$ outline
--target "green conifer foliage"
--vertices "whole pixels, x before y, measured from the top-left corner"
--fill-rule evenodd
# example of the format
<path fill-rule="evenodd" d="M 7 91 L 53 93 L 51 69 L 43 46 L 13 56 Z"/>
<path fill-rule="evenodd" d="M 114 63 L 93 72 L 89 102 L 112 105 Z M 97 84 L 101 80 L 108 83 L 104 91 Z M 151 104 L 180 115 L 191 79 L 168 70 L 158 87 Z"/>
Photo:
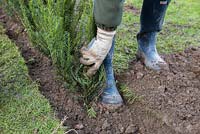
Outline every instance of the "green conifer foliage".
<path fill-rule="evenodd" d="M 85 102 L 88 103 L 95 97 L 103 86 L 104 81 L 103 68 L 92 78 L 88 78 L 85 74 L 87 68 L 80 64 L 79 60 L 80 56 L 79 50 L 83 45 L 87 45 L 91 39 L 95 36 L 95 29 L 93 17 L 93 0 L 5 0 L 9 9 L 18 13 L 26 29 L 33 46 L 38 48 L 52 59 L 53 63 L 57 66 L 59 72 L 63 77 L 68 84 L 68 88 L 76 90 L 81 91 Z"/>

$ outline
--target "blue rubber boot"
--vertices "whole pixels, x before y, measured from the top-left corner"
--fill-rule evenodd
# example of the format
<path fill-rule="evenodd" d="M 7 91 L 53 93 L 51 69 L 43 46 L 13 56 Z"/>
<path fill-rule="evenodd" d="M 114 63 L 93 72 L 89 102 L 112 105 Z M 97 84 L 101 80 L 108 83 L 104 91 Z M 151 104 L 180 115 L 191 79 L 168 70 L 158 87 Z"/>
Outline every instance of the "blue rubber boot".
<path fill-rule="evenodd" d="M 138 49 L 137 58 L 141 60 L 145 65 L 146 66 L 149 68 L 157 71 L 162 70 L 168 70 L 168 65 L 159 55 L 156 48 L 156 37 L 157 33 L 155 32 L 147 32 L 149 33 L 144 33 L 137 36 L 138 45 Z"/>
<path fill-rule="evenodd" d="M 113 68 L 112 64 L 112 60 L 113 56 L 115 43 L 115 39 L 114 38 L 113 43 L 111 49 L 108 54 L 104 61 L 104 65 L 106 73 L 106 87 L 103 91 L 102 95 L 101 96 L 101 102 L 105 107 L 105 105 L 111 107 L 118 107 L 122 105 L 123 104 L 123 100 L 116 86 L 116 82 L 115 81 Z"/>

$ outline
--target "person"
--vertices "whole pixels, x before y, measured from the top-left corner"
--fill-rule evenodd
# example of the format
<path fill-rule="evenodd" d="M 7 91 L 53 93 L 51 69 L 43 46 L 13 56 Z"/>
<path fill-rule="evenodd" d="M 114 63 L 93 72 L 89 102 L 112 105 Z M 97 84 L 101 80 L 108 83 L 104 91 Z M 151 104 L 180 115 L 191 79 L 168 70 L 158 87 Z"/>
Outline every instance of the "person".
<path fill-rule="evenodd" d="M 106 74 L 106 87 L 103 91 L 101 98 L 101 103 L 106 106 L 120 106 L 123 104 L 123 100 L 118 90 L 117 89 L 113 71 L 112 61 L 114 50 L 116 30 L 120 24 L 122 19 L 123 9 L 124 0 L 94 0 L 94 17 L 97 28 L 97 33 L 95 38 L 91 41 L 87 47 L 82 47 L 81 50 L 82 57 L 80 58 L 80 62 L 85 65 L 90 66 L 86 74 L 90 76 L 94 75 L 103 62 L 105 68 Z M 158 70 L 167 69 L 168 65 L 159 55 L 156 48 L 156 40 L 157 34 L 162 28 L 163 23 L 167 8 L 171 0 L 143 0 L 143 4 L 140 17 L 140 30 L 137 36 L 138 47 L 137 56 L 144 64 L 147 67 L 154 70 Z"/>

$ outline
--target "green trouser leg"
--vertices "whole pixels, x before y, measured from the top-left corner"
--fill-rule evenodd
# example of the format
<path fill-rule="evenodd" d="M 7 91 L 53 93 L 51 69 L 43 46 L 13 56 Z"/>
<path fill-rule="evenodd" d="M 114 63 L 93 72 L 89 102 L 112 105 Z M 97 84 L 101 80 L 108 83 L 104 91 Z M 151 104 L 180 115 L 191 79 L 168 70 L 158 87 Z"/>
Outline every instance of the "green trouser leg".
<path fill-rule="evenodd" d="M 161 30 L 162 28 L 164 18 L 168 5 L 171 0 L 143 0 L 143 3 L 141 15 L 140 19 L 141 27 L 140 33 L 151 32 L 156 32 Z M 122 18 L 123 6 L 124 0 L 94 0 L 94 15 L 95 21 L 98 27 L 102 28 L 111 28 L 116 29 L 117 27 L 121 22 Z"/>
<path fill-rule="evenodd" d="M 114 30 L 115 30 L 120 23 L 121 23 L 123 10 L 123 6 L 124 0 L 94 0 L 94 15 L 95 21 L 97 26 L 104 29 L 106 28 L 110 28 Z"/>

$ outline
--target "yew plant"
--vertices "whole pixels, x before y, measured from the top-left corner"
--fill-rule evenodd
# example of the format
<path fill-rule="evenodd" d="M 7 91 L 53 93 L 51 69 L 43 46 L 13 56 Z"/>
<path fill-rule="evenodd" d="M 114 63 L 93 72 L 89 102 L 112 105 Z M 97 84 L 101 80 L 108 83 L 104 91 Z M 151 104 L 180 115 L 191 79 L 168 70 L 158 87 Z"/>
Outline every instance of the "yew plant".
<path fill-rule="evenodd" d="M 8 9 L 13 11 L 19 15 L 23 24 L 26 29 L 30 39 L 33 45 L 38 48 L 44 53 L 49 56 L 57 67 L 59 74 L 63 77 L 67 84 L 70 89 L 81 91 L 83 99 L 87 103 L 91 102 L 98 93 L 103 86 L 104 80 L 103 67 L 93 78 L 88 78 L 85 74 L 87 68 L 80 64 L 79 60 L 80 56 L 79 49 L 84 45 L 88 44 L 90 40 L 94 37 L 96 29 L 95 29 L 93 17 L 93 0 L 5 0 Z"/>

